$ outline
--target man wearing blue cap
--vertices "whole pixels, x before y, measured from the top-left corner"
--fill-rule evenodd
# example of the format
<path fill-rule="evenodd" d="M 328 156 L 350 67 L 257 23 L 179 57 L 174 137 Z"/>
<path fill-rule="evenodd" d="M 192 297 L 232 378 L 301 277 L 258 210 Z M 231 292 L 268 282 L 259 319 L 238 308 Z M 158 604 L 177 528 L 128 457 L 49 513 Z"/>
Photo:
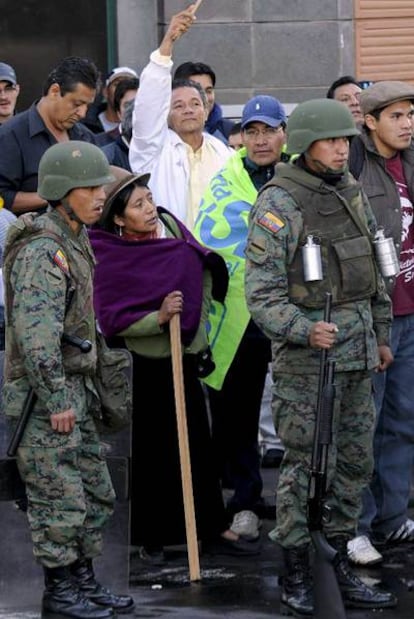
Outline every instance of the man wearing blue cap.
<path fill-rule="evenodd" d="M 12 66 L 2 62 L 0 62 L 0 125 L 1 125 L 14 116 L 18 94 L 19 95 L 20 88 L 17 82 L 16 73 Z"/>
<path fill-rule="evenodd" d="M 221 255 L 225 260 L 229 270 L 229 288 L 223 307 L 213 304 L 209 317 L 210 329 L 209 336 L 217 369 L 205 379 L 208 388 L 212 419 L 212 430 L 223 480 L 231 481 L 234 486 L 234 493 L 228 504 L 233 520 L 232 529 L 240 535 L 254 539 L 258 537 L 259 516 L 263 508 L 261 474 L 257 440 L 261 401 L 270 354 L 270 343 L 251 319 L 245 300 L 244 285 L 245 249 L 250 211 L 256 199 L 258 190 L 273 177 L 275 164 L 279 161 L 285 138 L 286 115 L 282 104 L 272 96 L 258 95 L 249 100 L 244 107 L 241 122 L 241 133 L 244 147 L 235 153 L 211 180 L 201 203 L 194 234 L 201 242 Z"/>

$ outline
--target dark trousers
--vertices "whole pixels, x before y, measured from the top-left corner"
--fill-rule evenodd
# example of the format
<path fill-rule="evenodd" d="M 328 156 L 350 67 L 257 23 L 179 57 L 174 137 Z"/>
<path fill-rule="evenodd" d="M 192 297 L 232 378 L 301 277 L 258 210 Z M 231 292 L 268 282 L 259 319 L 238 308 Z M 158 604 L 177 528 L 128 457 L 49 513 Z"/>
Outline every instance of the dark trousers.
<path fill-rule="evenodd" d="M 133 353 L 134 388 L 134 408 L 132 441 L 131 530 L 131 544 L 143 545 L 149 550 L 172 544 L 180 544 L 186 542 L 183 501 L 171 360 L 167 359 L 150 359 Z M 197 530 L 199 540 L 213 539 L 229 527 L 224 505 L 218 473 L 214 462 L 210 429 L 204 394 L 196 372 L 195 355 L 184 355 L 183 362 L 187 418 Z"/>
<path fill-rule="evenodd" d="M 233 514 L 243 510 L 255 511 L 260 502 L 263 485 L 260 470 L 260 459 L 258 447 L 258 432 L 261 402 L 270 355 L 270 341 L 263 336 L 258 336 L 248 328 L 241 341 L 239 347 L 227 374 L 221 390 L 208 389 L 212 424 L 213 444 L 224 485 L 234 488 L 234 493 L 228 504 L 229 511 Z"/>
<path fill-rule="evenodd" d="M 4 350 L 5 348 L 5 327 L 4 310 L 4 306 L 0 306 L 0 350 Z"/>

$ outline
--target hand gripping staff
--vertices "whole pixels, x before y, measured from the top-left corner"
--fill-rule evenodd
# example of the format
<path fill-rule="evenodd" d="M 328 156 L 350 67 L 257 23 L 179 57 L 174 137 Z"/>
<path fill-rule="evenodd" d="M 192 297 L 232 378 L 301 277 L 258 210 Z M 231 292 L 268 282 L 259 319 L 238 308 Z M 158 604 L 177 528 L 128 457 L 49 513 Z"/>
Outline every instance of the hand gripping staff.
<path fill-rule="evenodd" d="M 326 504 L 328 455 L 329 447 L 332 441 L 332 423 L 335 395 L 334 376 L 335 362 L 328 359 L 328 352 L 325 348 L 320 351 L 320 367 L 317 404 L 308 497 L 308 525 L 315 552 L 313 567 L 314 589 L 315 619 L 346 619 L 345 611 L 334 568 L 334 563 L 338 553 L 328 542 L 323 531 L 323 526 L 329 519 L 329 508 Z M 330 322 L 332 294 L 326 293 L 324 313 L 324 322 Z"/>

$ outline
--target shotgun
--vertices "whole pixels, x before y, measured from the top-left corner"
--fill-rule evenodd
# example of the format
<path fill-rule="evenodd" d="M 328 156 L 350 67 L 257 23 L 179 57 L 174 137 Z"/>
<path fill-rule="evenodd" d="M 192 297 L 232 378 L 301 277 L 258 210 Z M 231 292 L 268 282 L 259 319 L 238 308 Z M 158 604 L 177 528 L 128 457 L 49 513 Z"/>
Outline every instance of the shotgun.
<path fill-rule="evenodd" d="M 315 552 L 313 567 L 315 619 L 333 618 L 338 619 L 346 619 L 345 611 L 333 564 L 338 553 L 328 542 L 323 531 L 323 527 L 330 517 L 329 508 L 326 504 L 328 458 L 329 446 L 332 441 L 332 424 L 335 396 L 334 376 L 335 362 L 329 359 L 327 350 L 322 349 L 320 355 L 320 365 L 315 425 L 308 496 L 308 525 Z M 324 322 L 330 322 L 332 295 L 327 292 L 325 301 L 324 316 Z"/>

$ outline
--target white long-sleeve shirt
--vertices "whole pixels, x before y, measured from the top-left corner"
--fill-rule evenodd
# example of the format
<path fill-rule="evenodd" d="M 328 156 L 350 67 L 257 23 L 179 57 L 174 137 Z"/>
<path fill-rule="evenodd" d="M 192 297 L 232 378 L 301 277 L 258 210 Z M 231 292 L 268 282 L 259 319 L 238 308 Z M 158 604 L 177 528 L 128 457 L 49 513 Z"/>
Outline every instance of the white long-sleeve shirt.
<path fill-rule="evenodd" d="M 129 153 L 131 169 L 136 174 L 151 173 L 149 185 L 157 205 L 163 206 L 172 212 L 191 229 L 202 196 L 211 178 L 224 164 L 234 152 L 216 138 L 207 133 L 203 133 L 203 143 L 200 150 L 189 156 L 189 147 L 176 132 L 168 128 L 168 118 L 171 102 L 171 72 L 173 63 L 170 57 L 162 56 L 157 49 L 151 54 L 149 63 L 144 69 L 140 77 L 140 85 L 135 101 L 133 116 L 133 130 Z"/>

